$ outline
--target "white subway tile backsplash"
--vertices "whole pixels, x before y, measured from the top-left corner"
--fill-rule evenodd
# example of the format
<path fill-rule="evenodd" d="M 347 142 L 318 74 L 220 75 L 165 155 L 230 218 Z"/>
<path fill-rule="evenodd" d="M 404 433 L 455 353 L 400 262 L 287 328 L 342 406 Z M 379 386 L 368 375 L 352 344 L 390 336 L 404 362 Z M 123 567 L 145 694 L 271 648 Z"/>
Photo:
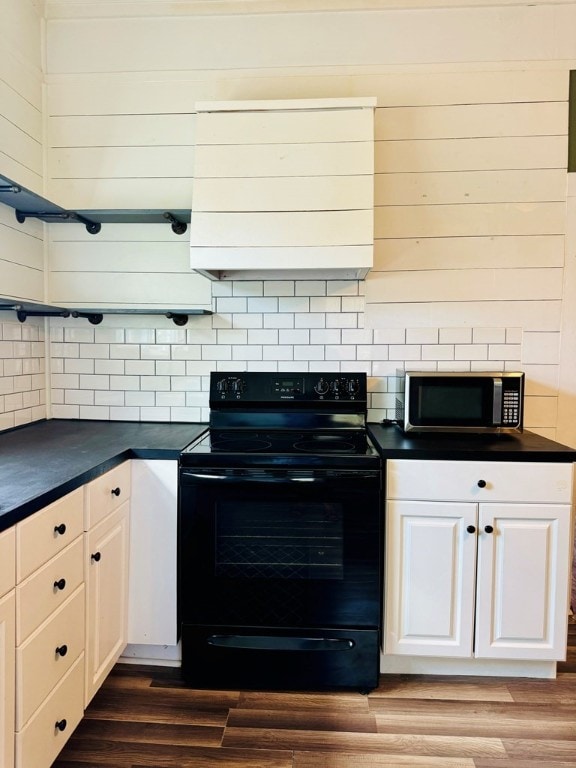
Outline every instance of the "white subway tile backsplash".
<path fill-rule="evenodd" d="M 302 346 L 294 345 L 294 360 L 325 360 L 325 349 L 323 345 L 314 345 L 316 346 L 308 345 Z"/>
<path fill-rule="evenodd" d="M 131 407 L 152 407 L 155 403 L 155 394 L 153 391 L 147 392 L 125 391 L 125 405 Z"/>
<path fill-rule="evenodd" d="M 153 360 L 141 360 L 131 360 L 121 361 L 124 365 L 124 370 L 117 372 L 120 375 L 134 376 L 147 375 L 154 375 L 156 372 L 157 363 Z"/>
<path fill-rule="evenodd" d="M 110 358 L 114 359 L 131 360 L 140 359 L 140 346 L 137 344 L 110 344 L 109 348 L 110 352 Z"/>
<path fill-rule="evenodd" d="M 140 348 L 140 357 L 144 360 L 169 360 L 171 355 L 171 346 L 168 344 L 143 344 Z"/>
<path fill-rule="evenodd" d="M 291 313 L 278 313 L 276 314 L 265 314 L 263 317 L 263 328 L 293 328 L 295 323 L 295 316 Z"/>
<path fill-rule="evenodd" d="M 338 313 L 342 311 L 342 299 L 338 296 L 332 296 L 328 297 L 312 297 L 310 300 L 310 312 L 320 312 L 329 313 L 327 312 Z"/>
<path fill-rule="evenodd" d="M 290 329 L 286 330 L 282 329 L 278 331 L 279 341 L 280 345 L 287 345 L 294 344 L 305 345 L 310 343 L 310 331 L 307 329 Z"/>
<path fill-rule="evenodd" d="M 82 361 L 85 362 L 93 362 L 93 372 L 96 374 L 119 375 L 123 375 L 125 371 L 125 361 L 121 360 L 102 359 L 98 359 L 93 361 Z"/>
<path fill-rule="evenodd" d="M 277 281 L 269 280 L 271 281 L 264 281 L 263 292 L 265 296 L 295 296 L 295 285 L 294 281 L 288 280 L 281 280 Z M 310 295 L 305 293 L 304 293 L 304 295 Z"/>
<path fill-rule="evenodd" d="M 268 313 L 274 313 L 278 312 L 279 299 L 275 297 L 260 297 L 256 298 L 249 298 L 247 304 L 247 313 L 259 313 L 263 314 Z M 236 313 L 244 310 L 238 309 L 240 310 L 232 310 Z"/>
<path fill-rule="evenodd" d="M 456 344 L 454 358 L 457 360 L 465 360 L 469 361 L 476 360 L 488 360 L 488 346 L 485 344 L 471 345 L 473 344 Z"/>
<path fill-rule="evenodd" d="M 300 328 L 326 328 L 326 317 L 325 313 L 309 313 L 301 315 L 299 314 L 293 316 L 293 327 Z"/>
<path fill-rule="evenodd" d="M 79 378 L 79 387 L 82 389 L 110 389 L 110 379 L 113 378 L 106 375 L 95 375 L 81 374 Z"/>
<path fill-rule="evenodd" d="M 134 328 L 127 328 L 125 332 L 125 343 L 130 344 L 154 344 L 156 340 L 156 332 L 154 329 Z"/>
<path fill-rule="evenodd" d="M 460 327 L 364 328 L 364 283 L 360 281 L 287 280 L 216 282 L 212 287 L 215 313 L 183 328 L 168 328 L 160 318 L 156 328 L 148 318 L 146 327 L 118 327 L 118 317 L 112 327 L 64 327 L 58 320 L 50 330 L 52 398 L 53 415 L 60 418 L 98 418 L 170 421 L 205 421 L 209 415 L 208 392 L 210 371 L 218 371 L 340 372 L 364 371 L 369 377 L 369 418 L 393 417 L 397 369 L 420 370 L 480 370 L 500 366 L 510 369 L 533 366 L 534 392 L 548 394 L 557 391 L 558 334 L 532 332 L 526 335 L 520 328 L 490 327 Z M 0 425 L 4 414 L 20 414 L 19 419 L 31 418 L 32 408 L 44 408 L 34 388 L 43 377 L 44 366 L 34 369 L 40 362 L 32 353 L 31 337 L 19 338 L 17 329 L 2 326 L 0 355 Z M 20 357 L 15 354 L 15 344 L 23 344 Z M 6 397 L 10 406 L 19 406 L 17 411 L 7 412 Z M 17 416 L 8 416 L 12 425 Z M 39 335 L 39 349 L 44 345 Z"/>
<path fill-rule="evenodd" d="M 95 360 L 91 359 L 71 358 L 66 358 L 63 360 L 65 373 L 91 374 L 95 372 Z M 119 361 L 123 366 L 123 361 Z M 54 367 L 52 369 L 54 372 Z"/>
<path fill-rule="evenodd" d="M 95 387 L 95 388 L 126 391 L 135 391 L 140 390 L 141 376 L 133 375 L 111 375 L 109 378 L 109 387 Z M 142 377 L 143 378 L 154 378 L 152 377 Z"/>
<path fill-rule="evenodd" d="M 262 346 L 258 345 L 235 345 L 232 350 L 234 360 L 262 360 L 263 355 L 262 350 Z"/>
<path fill-rule="evenodd" d="M 263 315 L 258 313 L 254 313 L 252 314 L 235 314 L 232 319 L 232 327 L 239 329 L 257 329 L 263 327 Z"/>
<path fill-rule="evenodd" d="M 240 297 L 223 297 L 216 300 L 216 311 L 219 313 L 245 313 L 247 310 L 247 299 Z"/>
<path fill-rule="evenodd" d="M 325 345 L 325 358 L 327 361 L 342 360 L 356 360 L 356 346 L 352 345 Z"/>
<path fill-rule="evenodd" d="M 448 343 L 455 344 L 470 344 L 472 341 L 473 328 L 439 328 L 439 342 L 444 344 Z"/>
<path fill-rule="evenodd" d="M 327 295 L 327 288 L 326 281 L 322 280 L 314 281 L 295 281 L 295 296 L 323 296 Z"/>

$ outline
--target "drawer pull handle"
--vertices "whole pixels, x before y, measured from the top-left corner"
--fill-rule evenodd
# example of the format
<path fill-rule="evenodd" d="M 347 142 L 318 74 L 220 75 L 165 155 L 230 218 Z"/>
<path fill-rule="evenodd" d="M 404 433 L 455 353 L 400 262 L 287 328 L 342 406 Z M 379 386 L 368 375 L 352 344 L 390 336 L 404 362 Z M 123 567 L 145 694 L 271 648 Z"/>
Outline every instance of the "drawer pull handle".
<path fill-rule="evenodd" d="M 472 534 L 476 532 L 476 527 L 473 525 L 468 525 L 466 529 L 468 533 Z"/>
<path fill-rule="evenodd" d="M 121 493 L 121 491 L 120 487 L 117 487 L 111 490 L 111 494 L 117 497 L 119 497 Z"/>
<path fill-rule="evenodd" d="M 487 525 L 484 527 L 484 531 L 489 534 L 493 533 L 494 529 L 492 525 Z"/>
<path fill-rule="evenodd" d="M 67 645 L 63 644 L 63 645 L 56 648 L 54 653 L 58 656 L 62 657 L 66 656 L 66 655 L 68 651 Z"/>
<path fill-rule="evenodd" d="M 479 480 L 478 480 L 477 484 L 479 488 L 485 488 L 487 484 L 485 480 L 481 479 Z"/>
<path fill-rule="evenodd" d="M 54 582 L 54 589 L 56 590 L 60 590 L 60 591 L 64 590 L 66 586 L 66 582 L 64 578 L 62 578 Z"/>
<path fill-rule="evenodd" d="M 67 722 L 65 718 L 55 722 L 55 730 L 62 732 L 66 729 L 67 725 Z"/>
<path fill-rule="evenodd" d="M 63 535 L 66 531 L 66 525 L 63 523 L 60 524 L 55 526 L 54 529 L 55 534 L 58 534 Z"/>
<path fill-rule="evenodd" d="M 91 555 L 91 559 L 96 562 L 99 562 L 101 558 L 101 553 L 98 551 Z"/>

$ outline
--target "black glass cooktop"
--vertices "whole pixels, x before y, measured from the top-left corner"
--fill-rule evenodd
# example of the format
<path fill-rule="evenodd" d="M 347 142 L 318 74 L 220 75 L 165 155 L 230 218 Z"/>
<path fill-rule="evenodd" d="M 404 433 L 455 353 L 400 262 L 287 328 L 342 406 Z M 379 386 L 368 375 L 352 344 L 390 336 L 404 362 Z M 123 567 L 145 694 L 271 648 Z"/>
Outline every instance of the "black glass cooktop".
<path fill-rule="evenodd" d="M 365 432 L 361 430 L 339 433 L 332 431 L 311 433 L 287 430 L 277 431 L 210 430 L 201 439 L 185 448 L 184 453 L 208 454 L 223 453 L 286 453 L 371 455 L 374 449 Z"/>

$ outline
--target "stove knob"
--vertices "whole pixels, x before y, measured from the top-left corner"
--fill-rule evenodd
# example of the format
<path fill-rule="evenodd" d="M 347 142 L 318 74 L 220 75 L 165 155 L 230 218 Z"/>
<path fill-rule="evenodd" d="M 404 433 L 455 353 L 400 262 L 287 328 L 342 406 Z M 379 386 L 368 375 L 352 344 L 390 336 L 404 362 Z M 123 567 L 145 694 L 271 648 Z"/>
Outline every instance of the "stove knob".
<path fill-rule="evenodd" d="M 226 394 L 228 391 L 228 380 L 226 379 L 220 379 L 216 384 L 216 391 L 222 394 Z"/>
<path fill-rule="evenodd" d="M 335 379 L 332 383 L 331 387 L 333 394 L 337 396 L 341 394 L 343 389 L 342 382 L 340 379 Z"/>
<path fill-rule="evenodd" d="M 347 381 L 346 386 L 347 391 L 350 396 L 354 396 L 358 394 L 360 387 L 358 379 L 351 379 Z"/>
<path fill-rule="evenodd" d="M 325 395 L 329 390 L 329 384 L 324 378 L 320 378 L 316 384 L 314 390 L 317 394 L 321 395 Z"/>
<path fill-rule="evenodd" d="M 231 389 L 234 394 L 239 395 L 243 393 L 245 388 L 244 383 L 241 379 L 233 379 L 231 382 Z"/>

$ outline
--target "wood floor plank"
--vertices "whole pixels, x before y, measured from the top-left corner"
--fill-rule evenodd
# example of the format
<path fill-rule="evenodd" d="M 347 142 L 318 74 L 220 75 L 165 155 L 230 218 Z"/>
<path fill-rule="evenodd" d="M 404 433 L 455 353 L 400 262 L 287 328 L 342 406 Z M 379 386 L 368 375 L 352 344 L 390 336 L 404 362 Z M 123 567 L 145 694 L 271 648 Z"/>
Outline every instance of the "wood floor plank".
<path fill-rule="evenodd" d="M 298 709 L 280 710 L 242 709 L 238 708 L 230 711 L 227 723 L 228 728 L 233 727 L 325 731 L 377 733 L 375 714 L 367 713 L 355 713 L 297 710 Z"/>
<path fill-rule="evenodd" d="M 370 693 L 370 698 L 389 697 L 395 698 L 444 699 L 458 700 L 513 701 L 512 696 L 505 681 L 495 678 L 438 676 L 420 675 L 383 675 L 377 689 Z"/>
<path fill-rule="evenodd" d="M 73 736 L 64 749 L 60 758 L 54 763 L 53 768 L 60 768 L 65 761 L 83 763 L 95 762 L 100 768 L 131 768 L 136 765 L 144 768 L 219 768 L 292 768 L 292 752 L 270 749 L 240 749 L 232 748 L 188 747 L 177 745 L 147 744 L 145 749 L 136 744 L 100 739 L 78 739 Z"/>
<path fill-rule="evenodd" d="M 507 755 L 512 758 L 522 758 L 527 759 L 532 758 L 536 749 L 541 759 L 556 760 L 576 760 L 576 740 L 530 739 L 504 739 L 503 742 Z"/>
<path fill-rule="evenodd" d="M 336 733 L 332 732 L 294 731 L 274 729 L 242 728 L 226 727 L 222 746 L 234 748 L 254 748 L 258 745 L 296 751 L 374 752 L 411 755 L 457 757 L 506 757 L 506 752 L 501 740 L 496 738 L 476 738 L 394 734 Z"/>
<path fill-rule="evenodd" d="M 219 746 L 222 739 L 224 728 L 219 727 L 173 724 L 166 724 L 134 722 L 113 720 L 94 720 L 84 719 L 77 728 L 74 737 L 78 739 L 100 739 L 130 743 L 147 744 L 164 744 L 186 746 Z"/>
<path fill-rule="evenodd" d="M 230 709 L 218 700 L 214 702 L 199 702 L 195 697 L 176 699 L 162 695 L 151 695 L 145 692 L 137 694 L 125 694 L 105 689 L 92 702 L 85 714 L 86 719 L 102 720 L 106 719 L 125 720 L 154 723 L 172 723 L 176 724 L 225 726 Z"/>
<path fill-rule="evenodd" d="M 291 693 L 281 692 L 269 692 L 247 691 L 240 694 L 238 707 L 244 709 L 252 708 L 269 710 L 274 709 L 324 710 L 329 711 L 341 710 L 367 713 L 369 710 L 368 697 L 358 693 L 304 692 L 295 692 Z"/>
<path fill-rule="evenodd" d="M 364 753 L 350 753 L 339 755 L 332 752 L 325 753 L 321 752 L 301 752 L 297 751 L 294 755 L 294 761 L 293 768 L 476 768 L 478 762 L 471 758 L 429 757 L 425 756 Z"/>

